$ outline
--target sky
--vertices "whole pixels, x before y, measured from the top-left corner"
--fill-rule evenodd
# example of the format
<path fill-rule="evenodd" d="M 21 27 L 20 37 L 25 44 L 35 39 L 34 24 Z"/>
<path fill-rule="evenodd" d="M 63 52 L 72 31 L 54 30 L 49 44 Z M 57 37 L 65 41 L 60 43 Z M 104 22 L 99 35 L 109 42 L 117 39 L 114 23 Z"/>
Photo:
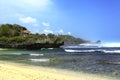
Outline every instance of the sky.
<path fill-rule="evenodd" d="M 0 24 L 7 24 L 5 23 L 13 24 L 17 24 L 21 25 L 25 27 L 33 33 L 43 33 L 66 34 L 73 35 L 73 36 L 81 38 L 88 40 L 95 41 L 100 40 L 104 42 L 120 42 L 120 33 L 119 35 L 120 29 L 120 0 L 1 0 L 0 3 Z"/>

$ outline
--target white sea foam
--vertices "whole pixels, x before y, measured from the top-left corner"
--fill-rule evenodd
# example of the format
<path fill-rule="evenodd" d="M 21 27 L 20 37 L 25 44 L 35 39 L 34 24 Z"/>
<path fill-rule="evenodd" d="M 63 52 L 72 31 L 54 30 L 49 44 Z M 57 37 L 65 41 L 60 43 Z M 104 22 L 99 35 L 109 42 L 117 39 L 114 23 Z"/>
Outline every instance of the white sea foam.
<path fill-rule="evenodd" d="M 45 54 L 38 54 L 32 53 L 34 54 L 30 54 L 30 56 L 43 56 Z"/>
<path fill-rule="evenodd" d="M 75 50 L 69 49 L 65 49 L 66 52 L 72 52 L 70 53 L 75 52 L 97 52 L 110 53 L 120 53 L 120 50 Z"/>
<path fill-rule="evenodd" d="M 113 64 L 118 64 L 119 66 L 120 62 L 109 62 Z"/>
<path fill-rule="evenodd" d="M 41 48 L 41 50 L 44 50 L 46 48 Z"/>
<path fill-rule="evenodd" d="M 68 49 L 70 50 L 66 49 L 64 50 L 67 52 L 95 52 L 95 50 L 76 50 Z"/>
<path fill-rule="evenodd" d="M 55 48 L 49 48 L 47 49 L 53 50 Z"/>
<path fill-rule="evenodd" d="M 13 55 L 22 55 L 22 53 L 10 53 Z"/>
<path fill-rule="evenodd" d="M 120 50 L 103 50 L 104 53 L 120 53 Z"/>
<path fill-rule="evenodd" d="M 105 47 L 120 47 L 120 43 L 114 42 L 110 43 L 102 43 L 101 45 Z"/>
<path fill-rule="evenodd" d="M 30 61 L 37 62 L 46 62 L 50 60 L 48 59 L 30 59 Z"/>
<path fill-rule="evenodd" d="M 79 44 L 82 45 L 87 46 L 91 46 L 92 45 L 92 46 L 105 47 L 120 47 L 120 42 L 103 42 L 105 43 L 96 44 Z"/>

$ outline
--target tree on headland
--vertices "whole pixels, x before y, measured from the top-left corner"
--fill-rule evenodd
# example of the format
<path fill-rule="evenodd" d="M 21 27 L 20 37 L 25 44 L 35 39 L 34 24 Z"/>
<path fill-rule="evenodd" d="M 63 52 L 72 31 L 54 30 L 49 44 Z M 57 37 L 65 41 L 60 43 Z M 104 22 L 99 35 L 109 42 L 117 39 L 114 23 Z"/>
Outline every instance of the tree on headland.
<path fill-rule="evenodd" d="M 26 28 L 20 25 L 16 24 L 4 24 L 0 25 L 0 47 L 3 47 L 7 48 L 5 47 L 20 48 L 26 48 L 26 46 L 32 48 L 32 47 L 36 47 L 37 45 L 38 49 L 40 47 L 59 47 L 61 45 L 66 44 L 64 45 L 78 44 L 86 42 L 86 40 L 80 38 L 76 38 L 70 35 L 57 35 L 49 33 L 50 34 L 40 34 L 38 33 L 34 34 L 30 33 L 30 31 Z"/>
<path fill-rule="evenodd" d="M 16 24 L 11 25 L 13 24 L 3 24 L 1 25 L 0 26 L 0 37 L 5 36 L 5 37 L 9 37 L 20 36 L 23 30 L 28 30 L 24 27 Z"/>

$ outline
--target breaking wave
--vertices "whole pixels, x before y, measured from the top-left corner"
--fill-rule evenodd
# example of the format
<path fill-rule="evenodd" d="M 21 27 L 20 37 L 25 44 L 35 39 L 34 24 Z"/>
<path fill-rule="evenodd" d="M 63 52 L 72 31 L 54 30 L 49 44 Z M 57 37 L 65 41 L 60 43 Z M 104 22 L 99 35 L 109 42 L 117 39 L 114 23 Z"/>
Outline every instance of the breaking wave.
<path fill-rule="evenodd" d="M 44 54 L 30 54 L 30 56 L 44 56 Z"/>
<path fill-rule="evenodd" d="M 95 52 L 95 50 L 74 50 L 70 49 L 72 50 L 68 49 L 70 50 L 65 49 L 66 52 Z"/>
<path fill-rule="evenodd" d="M 107 53 L 120 53 L 120 50 L 111 50 L 113 51 L 109 50 L 105 50 L 102 52 Z"/>
<path fill-rule="evenodd" d="M 46 62 L 50 60 L 48 59 L 29 59 L 30 61 L 37 62 Z"/>
<path fill-rule="evenodd" d="M 64 51 L 72 53 L 77 52 L 83 52 L 87 53 L 88 52 L 89 53 L 96 52 L 109 53 L 120 53 L 120 50 L 93 50 L 95 49 L 91 50 L 71 50 L 73 49 L 69 50 L 71 49 L 67 50 L 67 49 Z"/>

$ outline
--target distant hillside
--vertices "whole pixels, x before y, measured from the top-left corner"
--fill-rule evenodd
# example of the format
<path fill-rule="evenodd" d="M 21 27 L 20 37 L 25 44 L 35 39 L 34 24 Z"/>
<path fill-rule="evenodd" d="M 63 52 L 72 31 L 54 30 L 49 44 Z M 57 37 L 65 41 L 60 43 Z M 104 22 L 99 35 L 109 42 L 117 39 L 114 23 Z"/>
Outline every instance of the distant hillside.
<path fill-rule="evenodd" d="M 0 26 L 0 47 L 3 48 L 13 48 L 26 49 L 30 49 L 28 48 L 33 49 L 45 48 L 52 47 L 60 47 L 62 45 L 70 45 L 84 43 L 88 41 L 78 38 L 76 38 L 70 35 L 58 35 L 52 34 L 50 33 L 46 35 L 47 34 L 37 34 L 39 33 L 33 34 L 26 28 L 20 25 L 16 24 L 3 24 L 1 25 Z"/>
<path fill-rule="evenodd" d="M 74 45 L 84 43 L 90 42 L 81 38 L 77 38 L 71 35 L 59 35 L 62 39 L 64 41 L 64 45 Z"/>

